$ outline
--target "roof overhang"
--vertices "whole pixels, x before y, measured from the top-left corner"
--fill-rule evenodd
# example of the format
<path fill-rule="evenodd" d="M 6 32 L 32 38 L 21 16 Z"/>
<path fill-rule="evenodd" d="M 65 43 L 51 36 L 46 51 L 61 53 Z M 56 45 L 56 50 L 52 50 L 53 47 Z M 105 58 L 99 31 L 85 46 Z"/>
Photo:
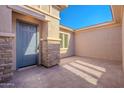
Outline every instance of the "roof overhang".
<path fill-rule="evenodd" d="M 59 29 L 64 29 L 64 30 L 73 32 L 74 30 L 70 28 L 66 27 L 62 25 L 58 26 L 61 28 Z"/>
<path fill-rule="evenodd" d="M 55 7 L 60 11 L 65 8 L 69 6 L 67 5 L 52 5 Z"/>
<path fill-rule="evenodd" d="M 113 21 L 115 21 L 117 23 L 121 23 L 122 21 L 123 10 L 123 6 L 121 5 L 112 5 L 111 8 L 113 17 Z"/>

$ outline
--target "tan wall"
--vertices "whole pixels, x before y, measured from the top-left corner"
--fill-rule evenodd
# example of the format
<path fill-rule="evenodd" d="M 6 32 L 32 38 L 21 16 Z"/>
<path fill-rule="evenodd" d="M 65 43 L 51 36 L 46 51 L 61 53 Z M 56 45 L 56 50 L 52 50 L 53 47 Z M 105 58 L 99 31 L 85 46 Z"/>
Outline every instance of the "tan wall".
<path fill-rule="evenodd" d="M 12 31 L 11 28 L 12 30 L 11 24 L 12 26 L 12 10 L 8 8 L 7 7 L 7 6 L 0 5 L 0 23 L 1 21 L 0 26 L 0 32 L 11 32 Z"/>
<path fill-rule="evenodd" d="M 50 17 L 49 20 L 50 18 L 50 22 L 48 22 L 48 37 L 53 38 L 59 39 L 59 20 L 58 20 L 54 18 Z"/>
<path fill-rule="evenodd" d="M 51 8 L 53 8 L 51 10 L 51 14 L 54 16 L 59 17 L 59 11 L 55 8 L 54 4 Z"/>
<path fill-rule="evenodd" d="M 59 11 L 55 5 L 27 5 L 30 7 L 43 13 L 54 18 L 59 19 L 59 13 L 60 9 Z"/>
<path fill-rule="evenodd" d="M 75 47 L 74 42 L 74 33 L 72 31 L 68 31 L 60 28 L 60 32 L 67 33 L 69 36 L 69 45 L 67 49 L 60 49 L 60 57 L 62 58 L 67 57 L 74 56 L 74 47 L 75 49 L 74 45 Z"/>
<path fill-rule="evenodd" d="M 122 45 L 121 26 L 116 26 L 118 27 L 111 27 L 100 29 L 90 31 L 78 32 L 75 33 L 75 53 L 77 56 L 81 56 L 92 57 L 103 59 L 114 60 L 122 60 Z"/>
<path fill-rule="evenodd" d="M 49 13 L 50 11 L 50 5 L 29 5 L 35 8 L 43 10 L 45 12 Z"/>
<path fill-rule="evenodd" d="M 124 11 L 123 9 L 123 13 L 122 24 L 122 62 L 123 72 L 124 70 Z"/>
<path fill-rule="evenodd" d="M 50 5 L 41 5 L 41 8 L 43 11 L 50 12 Z"/>

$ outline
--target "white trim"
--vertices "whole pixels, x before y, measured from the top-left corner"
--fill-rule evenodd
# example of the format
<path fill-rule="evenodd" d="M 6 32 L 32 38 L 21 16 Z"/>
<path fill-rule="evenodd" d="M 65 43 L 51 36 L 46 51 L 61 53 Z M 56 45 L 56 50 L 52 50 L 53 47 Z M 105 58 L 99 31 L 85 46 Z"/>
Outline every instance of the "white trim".
<path fill-rule="evenodd" d="M 61 39 L 57 38 L 48 37 L 47 39 L 40 38 L 42 39 L 39 40 L 44 41 L 48 41 L 46 40 L 51 41 L 61 41 Z"/>
<path fill-rule="evenodd" d="M 60 33 L 61 33 L 69 35 L 69 33 L 60 31 Z"/>
<path fill-rule="evenodd" d="M 111 21 L 113 22 L 109 22 L 96 25 L 91 26 L 84 28 L 82 28 L 74 31 L 76 32 L 89 29 L 96 28 L 108 25 L 115 24 L 115 21 Z"/>
<path fill-rule="evenodd" d="M 97 29 L 101 29 L 105 28 L 103 29 L 107 28 L 119 26 L 121 26 L 121 24 L 119 23 L 111 23 L 113 24 L 109 24 L 101 26 L 95 27 L 91 27 L 89 28 L 76 31 L 75 32 L 75 33 L 87 31 L 92 31 Z"/>
<path fill-rule="evenodd" d="M 57 38 L 48 37 L 47 40 L 54 41 L 61 41 L 61 39 Z"/>

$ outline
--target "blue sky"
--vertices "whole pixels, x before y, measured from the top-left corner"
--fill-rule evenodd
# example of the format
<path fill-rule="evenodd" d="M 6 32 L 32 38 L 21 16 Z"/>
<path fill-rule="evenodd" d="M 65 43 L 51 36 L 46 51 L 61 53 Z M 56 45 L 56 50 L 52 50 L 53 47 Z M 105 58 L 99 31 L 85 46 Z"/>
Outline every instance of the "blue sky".
<path fill-rule="evenodd" d="M 101 23 L 112 21 L 112 15 L 110 6 L 106 5 L 71 5 L 61 11 L 60 15 L 61 21 L 60 19 L 60 24 L 71 28 L 75 30 L 80 28 L 84 28 L 89 26 Z"/>

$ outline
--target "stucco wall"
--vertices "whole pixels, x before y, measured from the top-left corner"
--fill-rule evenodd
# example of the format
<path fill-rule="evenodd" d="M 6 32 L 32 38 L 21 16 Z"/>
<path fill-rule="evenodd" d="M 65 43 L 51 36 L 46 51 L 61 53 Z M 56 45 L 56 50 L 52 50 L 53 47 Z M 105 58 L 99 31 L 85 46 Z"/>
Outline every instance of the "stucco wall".
<path fill-rule="evenodd" d="M 109 27 L 101 29 L 86 31 L 76 32 L 75 35 L 75 53 L 78 57 L 79 56 L 94 57 L 97 58 L 111 60 L 122 60 L 122 39 L 121 32 L 122 34 L 121 27 L 122 26 L 115 26 L 117 27 L 113 26 L 115 27 Z"/>
<path fill-rule="evenodd" d="M 50 11 L 50 5 L 41 5 L 41 9 L 49 13 Z"/>
<path fill-rule="evenodd" d="M 51 14 L 57 17 L 59 17 L 59 12 L 55 7 L 53 4 L 52 7 Z"/>
<path fill-rule="evenodd" d="M 75 49 L 74 45 L 75 47 L 74 42 L 74 33 L 71 31 L 70 31 L 60 28 L 60 32 L 68 33 L 69 37 L 69 45 L 67 49 L 60 49 L 60 56 L 61 58 L 73 56 L 74 54 L 74 47 Z"/>
<path fill-rule="evenodd" d="M 58 39 L 59 37 L 59 20 L 51 17 L 49 17 L 50 21 L 49 23 L 48 21 L 48 38 L 53 38 Z"/>
<path fill-rule="evenodd" d="M 50 5 L 29 5 L 31 6 L 39 9 L 39 8 L 44 11 L 48 13 L 50 12 Z"/>
<path fill-rule="evenodd" d="M 11 28 L 12 30 L 11 24 L 12 26 L 12 10 L 8 8 L 6 7 L 8 6 L 5 6 L 1 5 L 0 8 L 0 21 L 1 19 L 0 28 L 0 32 L 11 32 L 12 31 Z"/>
<path fill-rule="evenodd" d="M 122 24 L 122 62 L 123 72 L 124 70 L 124 9 L 123 11 Z"/>

